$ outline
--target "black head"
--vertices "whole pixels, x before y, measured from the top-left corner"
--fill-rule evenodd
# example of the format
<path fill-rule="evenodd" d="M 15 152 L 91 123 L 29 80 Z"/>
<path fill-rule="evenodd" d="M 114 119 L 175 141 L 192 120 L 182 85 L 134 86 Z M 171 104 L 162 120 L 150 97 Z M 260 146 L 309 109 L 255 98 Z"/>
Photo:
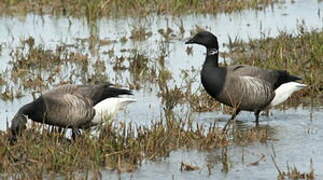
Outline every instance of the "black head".
<path fill-rule="evenodd" d="M 41 103 L 43 102 L 41 98 L 38 98 L 38 99 L 32 102 L 25 105 L 19 109 L 19 110 L 15 115 L 12 120 L 10 129 L 11 131 L 11 136 L 9 140 L 12 143 L 16 142 L 17 136 L 20 136 L 23 130 L 26 129 L 26 125 L 28 118 L 32 118 L 34 121 L 35 119 L 39 121 L 37 118 L 38 116 L 40 117 L 43 115 L 40 113 L 44 112 L 42 110 Z"/>
<path fill-rule="evenodd" d="M 11 138 L 10 136 L 9 140 L 11 144 L 15 142 L 16 142 L 17 138 L 17 136 L 20 136 L 22 131 L 26 128 L 27 119 L 27 115 L 26 117 L 25 115 L 20 113 L 19 111 L 14 117 L 12 120 L 11 127 L 10 126 L 11 134 Z"/>
<path fill-rule="evenodd" d="M 186 42 L 184 43 L 187 44 L 199 44 L 205 46 L 207 48 L 213 48 L 218 49 L 218 42 L 217 37 L 210 32 L 206 31 L 202 31 L 202 32 L 197 33 L 194 37 Z"/>

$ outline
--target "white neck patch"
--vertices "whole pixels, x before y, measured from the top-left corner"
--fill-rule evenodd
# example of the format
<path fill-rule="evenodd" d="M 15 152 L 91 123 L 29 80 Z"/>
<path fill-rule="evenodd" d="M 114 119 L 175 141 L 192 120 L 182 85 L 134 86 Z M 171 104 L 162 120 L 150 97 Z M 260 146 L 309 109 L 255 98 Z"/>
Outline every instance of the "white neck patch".
<path fill-rule="evenodd" d="M 214 48 L 210 49 L 209 48 L 207 54 L 208 56 L 217 55 L 218 54 L 218 50 Z"/>

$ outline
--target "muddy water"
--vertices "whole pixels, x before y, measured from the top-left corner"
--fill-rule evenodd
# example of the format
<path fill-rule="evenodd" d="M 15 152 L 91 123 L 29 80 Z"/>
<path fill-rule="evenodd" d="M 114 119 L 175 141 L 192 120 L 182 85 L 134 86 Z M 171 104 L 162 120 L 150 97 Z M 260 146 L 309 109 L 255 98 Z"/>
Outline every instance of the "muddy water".
<path fill-rule="evenodd" d="M 246 40 L 259 38 L 263 36 L 275 36 L 281 31 L 296 32 L 298 25 L 304 23 L 310 29 L 317 29 L 322 30 L 323 22 L 320 14 L 323 4 L 313 0 L 301 0 L 291 3 L 278 4 L 260 11 L 250 10 L 230 14 L 204 15 L 188 15 L 179 17 L 161 16 L 149 16 L 144 19 L 131 18 L 115 19 L 101 19 L 96 22 L 96 26 L 87 23 L 85 19 L 79 19 L 64 17 L 41 16 L 30 14 L 25 17 L 0 17 L 0 43 L 2 48 L 0 59 L 0 69 L 5 77 L 6 71 L 11 69 L 10 63 L 12 59 L 10 52 L 20 46 L 20 41 L 30 37 L 35 38 L 36 44 L 41 44 L 47 49 L 55 49 L 58 44 L 80 45 L 80 39 L 87 39 L 91 36 L 100 39 L 118 41 L 111 44 L 99 46 L 94 42 L 86 41 L 82 53 L 87 54 L 93 62 L 99 59 L 104 61 L 107 67 L 104 73 L 110 81 L 127 87 L 127 82 L 133 83 L 135 78 L 133 74 L 126 71 L 115 71 L 112 67 L 117 57 L 126 56 L 131 56 L 131 52 L 124 52 L 120 49 L 135 49 L 153 61 L 166 53 L 164 68 L 172 73 L 172 78 L 167 84 L 171 86 L 182 84 L 181 70 L 187 70 L 193 67 L 200 69 L 204 56 L 204 48 L 194 45 L 193 55 L 187 55 L 184 40 L 191 36 L 190 32 L 198 26 L 214 32 L 219 38 L 221 51 L 225 51 L 223 44 L 228 42 L 228 37 Z M 225 179 L 275 179 L 278 173 L 274 166 L 271 156 L 275 156 L 276 161 L 281 170 L 286 170 L 286 162 L 291 166 L 295 165 L 299 170 L 309 172 L 311 158 L 315 172 L 319 177 L 323 179 L 322 166 L 322 145 L 321 138 L 323 134 L 320 130 L 322 125 L 323 111 L 321 107 L 300 107 L 296 109 L 289 109 L 284 111 L 274 110 L 271 116 L 261 118 L 263 126 L 272 130 L 272 141 L 266 144 L 257 143 L 244 146 L 231 146 L 226 149 L 218 149 L 212 152 L 185 151 L 181 150 L 171 153 L 169 157 L 159 162 L 146 161 L 141 168 L 133 173 L 127 173 L 119 175 L 109 171 L 103 171 L 103 175 L 108 179 L 120 176 L 127 179 L 149 179 L 153 177 L 157 179 L 171 178 L 178 179 L 214 178 Z M 141 125 L 149 125 L 152 120 L 161 119 L 163 105 L 160 98 L 156 96 L 161 87 L 157 86 L 153 82 L 139 81 L 141 88 L 134 92 L 137 99 L 136 103 L 129 105 L 125 113 L 120 113 L 116 119 L 118 121 L 134 122 Z M 5 130 L 12 117 L 20 106 L 32 100 L 32 96 L 26 95 L 25 97 L 8 102 L 0 101 L 0 129 Z M 230 116 L 219 112 L 208 112 L 206 113 L 194 113 L 194 118 L 201 123 L 207 124 L 217 119 L 226 119 Z M 139 27 L 143 27 L 152 34 L 148 39 L 141 41 L 130 40 L 131 30 Z M 253 125 L 253 115 L 249 113 L 241 113 L 238 119 L 244 127 Z M 201 167 L 201 169 L 193 172 L 180 172 L 180 165 L 181 161 Z M 167 40 L 157 31 L 168 28 L 172 28 L 174 36 Z M 80 84 L 85 80 L 77 77 L 73 81 Z M 106 52 L 114 49 L 114 55 L 110 57 Z M 185 30 L 184 34 L 180 33 L 181 22 Z M 122 37 L 129 39 L 124 43 L 119 42 Z M 68 76 L 70 72 L 65 70 L 61 76 Z M 260 158 L 264 155 L 257 165 L 252 164 Z M 158 66 L 156 62 L 151 62 L 153 67 Z M 209 172 L 207 166 L 212 167 Z M 4 92 L 4 86 L 0 89 Z M 199 77 L 196 78 L 198 85 Z"/>

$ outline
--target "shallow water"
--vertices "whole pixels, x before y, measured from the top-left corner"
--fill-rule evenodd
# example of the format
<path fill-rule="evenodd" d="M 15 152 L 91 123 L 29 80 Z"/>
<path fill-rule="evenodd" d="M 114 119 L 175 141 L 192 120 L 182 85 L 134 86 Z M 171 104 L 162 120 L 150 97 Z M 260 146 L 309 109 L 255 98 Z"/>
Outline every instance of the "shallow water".
<path fill-rule="evenodd" d="M 119 40 L 109 45 L 99 46 L 95 43 L 92 49 L 90 43 L 86 43 L 82 53 L 87 54 L 93 62 L 99 58 L 105 62 L 107 69 L 104 73 L 110 81 L 127 87 L 127 83 L 136 81 L 133 74 L 126 71 L 115 72 L 112 67 L 118 57 L 132 55 L 128 52 L 121 52 L 121 49 L 134 49 L 153 60 L 166 53 L 164 69 L 169 70 L 172 74 L 172 78 L 166 85 L 171 86 L 182 84 L 181 70 L 187 70 L 193 67 L 200 69 L 205 51 L 202 47 L 194 46 L 192 55 L 186 55 L 184 41 L 191 36 L 190 31 L 199 26 L 207 29 L 215 33 L 219 39 L 221 51 L 225 51 L 223 44 L 228 42 L 229 37 L 233 38 L 237 37 L 242 40 L 255 39 L 265 36 L 275 37 L 281 31 L 296 33 L 298 25 L 304 23 L 310 29 L 317 29 L 322 30 L 323 22 L 320 14 L 323 4 L 313 0 L 300 0 L 293 3 L 278 4 L 260 11 L 250 10 L 230 14 L 204 15 L 187 15 L 178 17 L 164 16 L 149 16 L 144 19 L 131 18 L 115 19 L 104 18 L 97 21 L 97 26 L 87 24 L 86 19 L 80 19 L 63 17 L 41 16 L 30 14 L 25 17 L 0 17 L 0 43 L 2 47 L 0 59 L 0 70 L 4 72 L 11 67 L 9 63 L 12 59 L 9 53 L 20 45 L 20 41 L 32 36 L 37 44 L 42 44 L 45 49 L 55 49 L 58 44 L 80 44 L 79 39 L 86 39 L 92 36 L 102 39 Z M 118 174 L 108 171 L 103 171 L 103 175 L 108 179 L 116 177 L 139 179 L 164 179 L 166 174 L 168 179 L 218 178 L 223 179 L 275 179 L 278 173 L 273 164 L 271 157 L 275 148 L 276 160 L 281 170 L 286 170 L 286 161 L 291 166 L 295 165 L 299 170 L 308 172 L 310 160 L 312 158 L 315 173 L 321 177 L 322 157 L 322 149 L 323 143 L 319 142 L 323 134 L 320 130 L 323 124 L 320 120 L 323 116 L 323 108 L 298 107 L 300 108 L 283 111 L 275 110 L 271 111 L 272 116 L 261 118 L 263 125 L 267 125 L 274 130 L 273 139 L 278 139 L 265 144 L 257 143 L 245 146 L 230 146 L 227 151 L 230 170 L 226 173 L 222 171 L 223 163 L 218 159 L 223 159 L 221 149 L 210 152 L 187 151 L 181 150 L 171 153 L 170 157 L 158 162 L 146 161 L 143 166 L 133 173 Z M 149 125 L 152 120 L 158 120 L 162 114 L 161 98 L 155 96 L 161 88 L 153 83 L 140 80 L 136 83 L 142 84 L 142 88 L 134 92 L 138 102 L 129 105 L 125 113 L 120 113 L 116 119 L 120 121 L 131 122 L 142 125 Z M 24 104 L 32 100 L 30 95 L 10 102 L 0 101 L 0 129 L 5 130 L 15 112 Z M 119 41 L 123 36 L 130 38 L 133 27 L 145 27 L 148 32 L 152 32 L 152 36 L 143 41 L 128 40 L 125 44 Z M 226 119 L 230 116 L 220 112 L 194 113 L 196 121 L 207 124 L 219 118 Z M 181 161 L 202 167 L 201 169 L 193 172 L 183 172 L 179 170 Z M 166 41 L 157 31 L 168 27 L 172 28 L 176 37 Z M 237 117 L 246 126 L 253 126 L 253 115 L 249 113 L 242 113 Z M 261 154 L 265 154 L 265 160 L 260 161 L 258 166 L 247 165 L 260 158 Z M 210 176 L 205 163 L 211 163 L 215 164 Z M 183 35 L 178 32 L 182 20 L 185 31 Z M 114 49 L 114 56 L 110 57 L 104 52 Z M 75 76 L 75 83 L 82 83 L 84 79 Z M 62 72 L 63 80 L 71 72 L 67 70 Z M 151 67 L 159 67 L 154 62 Z M 77 65 L 69 68 L 77 68 Z M 200 77 L 196 77 L 197 83 Z"/>
<path fill-rule="evenodd" d="M 164 160 L 156 162 L 147 162 L 137 171 L 133 173 L 117 174 L 113 174 L 109 171 L 105 171 L 103 174 L 106 179 L 120 177 L 123 179 L 150 179 L 154 176 L 154 179 L 189 179 L 276 179 L 278 173 L 272 160 L 271 156 L 275 157 L 275 160 L 281 171 L 287 171 L 287 162 L 291 168 L 295 166 L 300 172 L 309 172 L 311 167 L 310 163 L 311 159 L 317 180 L 323 178 L 322 168 L 323 164 L 322 152 L 323 144 L 320 142 L 323 135 L 322 129 L 323 125 L 321 121 L 323 116 L 322 108 L 316 108 L 312 109 L 300 107 L 296 109 L 291 109 L 284 111 L 272 111 L 273 116 L 267 117 L 261 117 L 262 126 L 269 128 L 273 132 L 269 134 L 273 140 L 263 144 L 259 143 L 255 143 L 244 146 L 230 146 L 225 149 L 217 149 L 213 151 L 205 152 L 180 150 L 171 153 L 169 157 Z M 199 167 L 199 170 L 188 172 L 180 171 L 181 161 Z M 253 122 L 248 121 L 250 118 L 250 113 L 243 113 L 237 118 L 249 126 L 253 126 Z M 219 117 L 215 111 L 214 113 L 208 113 L 208 116 Z M 209 175 L 208 164 L 213 166 Z M 228 172 L 225 172 L 226 162 L 228 165 Z M 261 158 L 257 165 L 252 164 Z M 199 120 L 203 121 L 202 114 Z M 225 153 L 228 160 L 224 159 Z"/>

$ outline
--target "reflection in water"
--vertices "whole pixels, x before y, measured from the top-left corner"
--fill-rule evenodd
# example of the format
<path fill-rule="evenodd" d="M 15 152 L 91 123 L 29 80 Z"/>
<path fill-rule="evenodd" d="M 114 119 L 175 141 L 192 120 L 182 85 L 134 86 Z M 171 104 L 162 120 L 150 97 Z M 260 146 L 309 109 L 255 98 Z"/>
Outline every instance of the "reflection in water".
<path fill-rule="evenodd" d="M 225 173 L 226 174 L 228 173 L 229 169 L 229 163 L 230 165 L 228 158 L 227 147 L 226 147 L 222 149 L 222 154 L 221 158 L 222 157 L 221 159 L 223 167 L 221 171 Z"/>

